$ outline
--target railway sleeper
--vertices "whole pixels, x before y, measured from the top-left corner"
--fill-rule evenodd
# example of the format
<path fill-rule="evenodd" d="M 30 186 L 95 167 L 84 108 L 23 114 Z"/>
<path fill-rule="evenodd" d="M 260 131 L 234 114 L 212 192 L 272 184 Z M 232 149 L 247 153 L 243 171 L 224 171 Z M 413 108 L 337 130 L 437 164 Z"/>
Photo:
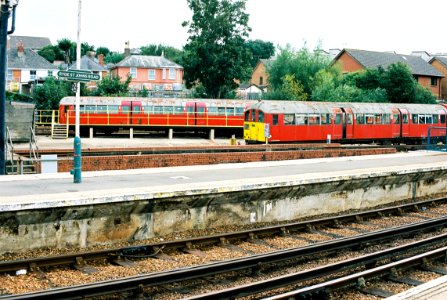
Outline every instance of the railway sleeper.
<path fill-rule="evenodd" d="M 124 267 L 134 267 L 135 265 L 136 264 L 132 261 L 127 259 L 128 258 L 123 258 L 120 256 L 119 256 L 115 258 L 110 260 L 112 264 L 118 265 Z"/>
<path fill-rule="evenodd" d="M 89 265 L 84 261 L 82 257 L 76 257 L 76 261 L 74 265 L 73 263 L 73 267 L 77 270 L 90 275 L 95 273 L 99 271 L 94 267 L 90 265 Z"/>

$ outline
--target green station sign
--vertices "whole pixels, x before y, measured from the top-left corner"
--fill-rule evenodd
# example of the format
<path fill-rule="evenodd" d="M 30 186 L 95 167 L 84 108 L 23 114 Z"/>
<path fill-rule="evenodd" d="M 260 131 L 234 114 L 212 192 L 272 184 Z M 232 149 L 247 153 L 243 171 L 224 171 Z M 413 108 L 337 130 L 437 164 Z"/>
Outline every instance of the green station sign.
<path fill-rule="evenodd" d="M 79 70 L 62 70 L 57 73 L 57 74 L 59 78 L 64 79 L 71 81 L 78 81 L 82 82 L 97 81 L 101 78 L 99 74 L 95 74 L 89 71 Z"/>

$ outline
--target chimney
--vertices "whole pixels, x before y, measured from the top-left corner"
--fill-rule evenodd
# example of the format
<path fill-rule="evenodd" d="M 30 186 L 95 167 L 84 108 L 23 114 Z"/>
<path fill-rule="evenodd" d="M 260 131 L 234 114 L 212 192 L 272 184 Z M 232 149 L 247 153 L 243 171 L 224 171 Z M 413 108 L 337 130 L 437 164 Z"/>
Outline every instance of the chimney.
<path fill-rule="evenodd" d="M 103 54 L 99 54 L 98 57 L 98 63 L 103 66 L 104 66 L 104 56 Z"/>
<path fill-rule="evenodd" d="M 130 54 L 130 50 L 129 41 L 128 41 L 126 42 L 125 42 L 124 57 L 126 57 L 130 56 L 131 52 Z"/>
<path fill-rule="evenodd" d="M 88 51 L 87 54 L 88 57 L 91 58 L 95 58 L 96 52 L 94 51 Z"/>
<path fill-rule="evenodd" d="M 24 45 L 23 41 L 19 41 L 17 44 L 17 47 L 18 57 L 23 57 L 24 55 Z"/>

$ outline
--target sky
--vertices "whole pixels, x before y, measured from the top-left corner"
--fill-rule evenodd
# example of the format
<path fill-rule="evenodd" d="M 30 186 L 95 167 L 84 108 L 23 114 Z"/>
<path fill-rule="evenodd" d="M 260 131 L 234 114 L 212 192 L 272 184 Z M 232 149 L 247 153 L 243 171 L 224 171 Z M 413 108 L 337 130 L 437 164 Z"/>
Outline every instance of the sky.
<path fill-rule="evenodd" d="M 447 53 L 447 43 L 443 34 L 445 30 L 445 12 L 447 8 L 447 0 L 418 1 L 412 0 L 247 0 L 246 11 L 249 15 L 249 25 L 252 29 L 249 38 L 272 42 L 275 46 L 284 47 L 288 44 L 297 50 L 305 46 L 311 50 L 320 45 L 324 50 L 349 48 L 376 51 L 394 51 L 401 54 L 409 54 L 413 51 L 426 51 L 432 54 L 439 53 Z M 188 36 L 187 29 L 181 26 L 182 22 L 191 20 L 192 13 L 185 0 L 82 0 L 81 11 L 81 41 L 97 47 L 107 47 L 113 51 L 124 52 L 125 42 L 129 41 L 131 49 L 151 44 L 161 44 L 180 48 L 187 43 Z M 78 0 L 19 0 L 16 17 L 16 29 L 14 35 L 19 35 L 49 37 L 53 44 L 64 37 L 77 41 L 78 13 Z"/>

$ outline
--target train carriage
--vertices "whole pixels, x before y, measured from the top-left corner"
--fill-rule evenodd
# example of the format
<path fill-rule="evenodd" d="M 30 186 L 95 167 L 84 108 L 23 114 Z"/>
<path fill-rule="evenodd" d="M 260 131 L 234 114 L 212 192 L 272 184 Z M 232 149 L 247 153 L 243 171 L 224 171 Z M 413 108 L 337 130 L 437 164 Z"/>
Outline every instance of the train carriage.
<path fill-rule="evenodd" d="M 252 105 L 246 110 L 244 118 L 244 138 L 247 143 L 272 142 L 315 142 L 331 140 L 342 142 L 403 142 L 410 143 L 421 142 L 426 139 L 429 127 L 446 127 L 446 108 L 441 105 L 415 104 L 365 103 L 351 103 L 288 101 L 261 101 Z M 445 136 L 445 131 L 435 131 L 434 137 Z"/>
<path fill-rule="evenodd" d="M 230 128 L 243 129 L 243 116 L 245 108 L 254 101 L 215 99 L 194 99 L 160 98 L 118 97 L 80 97 L 80 124 L 81 128 L 91 127 L 96 128 L 109 132 L 117 128 L 161 128 L 165 127 L 174 128 Z M 60 101 L 59 114 L 59 123 L 75 126 L 75 97 L 65 97 Z"/>

